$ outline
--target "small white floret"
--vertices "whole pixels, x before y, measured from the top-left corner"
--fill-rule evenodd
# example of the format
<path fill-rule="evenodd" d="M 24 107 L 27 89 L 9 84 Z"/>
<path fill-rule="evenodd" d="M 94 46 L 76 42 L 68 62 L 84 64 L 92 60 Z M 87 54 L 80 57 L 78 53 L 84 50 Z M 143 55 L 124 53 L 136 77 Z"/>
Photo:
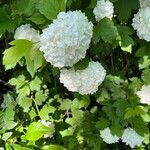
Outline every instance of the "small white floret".
<path fill-rule="evenodd" d="M 137 147 L 135 146 L 140 146 L 142 143 L 144 139 L 143 137 L 138 134 L 131 128 L 126 128 L 128 129 L 125 129 L 123 134 L 121 138 L 124 143 L 126 143 L 126 145 L 128 145 L 132 148 Z"/>
<path fill-rule="evenodd" d="M 140 91 L 139 90 L 136 94 L 139 96 L 140 100 L 141 103 L 150 105 L 150 85 L 146 86 L 147 85 L 143 85 Z"/>
<path fill-rule="evenodd" d="M 95 15 L 96 21 L 100 21 L 102 19 L 106 17 L 107 18 L 112 19 L 114 11 L 114 8 L 113 3 L 112 3 L 108 0 L 98 0 L 97 3 L 97 4 L 93 11 L 94 15 Z"/>
<path fill-rule="evenodd" d="M 116 135 L 113 135 L 111 132 L 110 128 L 106 127 L 108 128 L 103 129 L 105 130 L 100 130 L 100 135 L 103 140 L 104 141 L 108 144 L 110 144 L 117 143 L 120 138 Z"/>

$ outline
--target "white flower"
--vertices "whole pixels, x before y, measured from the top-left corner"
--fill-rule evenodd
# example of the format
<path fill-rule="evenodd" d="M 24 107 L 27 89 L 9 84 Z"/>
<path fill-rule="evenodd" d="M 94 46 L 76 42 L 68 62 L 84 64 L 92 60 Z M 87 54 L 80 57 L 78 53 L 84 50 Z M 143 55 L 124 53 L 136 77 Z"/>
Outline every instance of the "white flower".
<path fill-rule="evenodd" d="M 28 40 L 32 42 L 37 44 L 39 42 L 40 36 L 39 31 L 38 31 L 33 28 L 32 29 L 30 24 L 24 24 L 26 25 L 22 25 L 16 29 L 14 37 L 16 39 L 23 39 Z"/>
<path fill-rule="evenodd" d="M 120 138 L 116 135 L 113 135 L 111 132 L 110 128 L 106 127 L 108 128 L 103 129 L 105 130 L 100 130 L 100 135 L 103 140 L 104 141 L 109 144 L 116 143 L 117 143 Z"/>
<path fill-rule="evenodd" d="M 139 0 L 140 4 L 140 7 L 150 7 L 150 0 Z"/>
<path fill-rule="evenodd" d="M 150 106 L 150 85 L 146 86 L 147 85 L 143 85 L 141 89 L 141 90 L 136 93 L 139 97 L 140 98 L 140 102 L 144 104 L 149 104 Z"/>
<path fill-rule="evenodd" d="M 140 8 L 138 13 L 134 15 L 133 21 L 132 25 L 133 27 L 137 32 L 138 37 L 141 39 L 143 39 L 147 41 L 148 43 L 150 40 L 150 7 L 145 7 L 147 8 Z"/>
<path fill-rule="evenodd" d="M 55 129 L 54 128 L 54 124 L 53 123 L 49 121 L 41 120 L 40 122 L 45 126 L 51 128 Z M 51 137 L 49 138 L 53 137 L 53 134 L 51 133 L 47 133 L 49 134 L 45 134 L 44 137 L 45 138 Z"/>
<path fill-rule="evenodd" d="M 89 22 L 85 14 L 80 11 L 74 11 L 72 12 L 70 11 L 66 13 L 64 12 L 60 12 L 57 17 L 57 19 L 53 21 L 54 22 L 47 27 L 49 28 L 44 29 L 42 34 L 41 37 L 40 43 L 41 47 L 40 50 L 44 52 L 44 56 L 47 61 L 50 62 L 53 66 L 61 68 L 65 66 L 73 66 L 73 64 L 77 63 L 80 59 L 84 58 L 86 54 L 86 50 L 89 48 L 89 44 L 90 44 L 93 32 L 93 23 Z"/>
<path fill-rule="evenodd" d="M 95 93 L 98 89 L 99 85 L 102 83 L 105 78 L 106 74 L 106 71 L 99 62 L 90 62 L 87 68 L 83 70 L 79 70 L 75 71 L 74 68 L 68 69 L 62 69 L 60 75 L 60 82 L 64 84 L 65 88 L 66 86 L 68 90 L 73 92 L 77 92 L 83 95 L 90 94 L 91 94 Z"/>
<path fill-rule="evenodd" d="M 134 148 L 136 146 L 140 146 L 141 145 L 143 140 L 144 140 L 144 138 L 138 134 L 131 128 L 126 128 L 128 129 L 125 129 L 123 134 L 121 138 L 124 143 L 126 143 L 126 145 L 130 145 L 131 148 Z"/>
<path fill-rule="evenodd" d="M 106 17 L 107 18 L 112 19 L 114 10 L 113 2 L 112 4 L 109 0 L 98 0 L 97 3 L 97 4 L 93 11 L 94 15 L 95 15 L 96 21 L 100 21 L 102 19 Z"/>

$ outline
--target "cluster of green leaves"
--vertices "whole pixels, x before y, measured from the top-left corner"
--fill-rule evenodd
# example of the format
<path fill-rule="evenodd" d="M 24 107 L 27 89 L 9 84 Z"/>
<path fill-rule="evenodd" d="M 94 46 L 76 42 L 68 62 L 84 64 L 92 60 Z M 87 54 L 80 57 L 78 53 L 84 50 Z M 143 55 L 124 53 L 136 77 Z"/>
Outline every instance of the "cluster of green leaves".
<path fill-rule="evenodd" d="M 96 4 L 97 0 L 9 0 L 5 1 L 0 1 L 0 28 L 1 42 L 4 48 L 0 48 L 3 53 L 3 68 L 5 65 L 5 74 L 10 73 L 8 84 L 3 81 L 3 86 L 8 88 L 7 92 L 3 95 L 0 108 L 0 147 L 9 150 L 29 150 L 33 149 L 52 150 L 63 150 L 67 149 L 72 150 L 80 150 L 85 149 L 89 150 L 112 149 L 131 149 L 121 142 L 110 146 L 103 142 L 98 131 L 110 126 L 112 133 L 121 136 L 126 127 L 131 127 L 139 134 L 145 138 L 140 150 L 149 148 L 149 127 L 150 117 L 149 115 L 150 107 L 146 105 L 141 105 L 139 99 L 135 93 L 141 88 L 143 84 L 150 85 L 150 51 L 149 53 L 150 44 L 144 41 L 138 39 L 131 25 L 133 16 L 139 9 L 139 0 L 109 0 L 114 3 L 115 16 L 112 20 L 105 18 L 98 22 L 96 22 L 93 14 L 93 10 Z M 107 76 L 104 82 L 99 89 L 94 95 L 88 95 L 84 96 L 77 93 L 71 93 L 59 83 L 59 69 L 53 68 L 50 64 L 45 62 L 43 55 L 29 40 L 13 40 L 14 30 L 21 24 L 29 23 L 40 31 L 54 20 L 59 12 L 66 10 L 80 10 L 85 13 L 89 20 L 93 21 L 94 27 L 94 31 L 92 41 L 87 53 L 87 57 L 75 65 L 75 69 L 82 69 L 86 67 L 90 59 L 100 61 L 107 71 Z"/>

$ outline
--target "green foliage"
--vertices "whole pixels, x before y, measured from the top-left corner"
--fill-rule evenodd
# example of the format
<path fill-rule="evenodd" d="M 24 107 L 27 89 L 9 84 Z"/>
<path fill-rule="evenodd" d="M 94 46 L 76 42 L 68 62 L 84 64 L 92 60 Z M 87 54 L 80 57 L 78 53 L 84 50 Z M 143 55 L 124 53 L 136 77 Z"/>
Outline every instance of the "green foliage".
<path fill-rule="evenodd" d="M 35 141 L 42 137 L 43 135 L 47 134 L 51 134 L 52 135 L 54 131 L 54 127 L 53 126 L 49 127 L 44 125 L 40 122 L 33 122 L 29 125 L 26 135 L 26 139 L 30 141 Z"/>
<path fill-rule="evenodd" d="M 106 42 L 111 43 L 117 39 L 118 35 L 118 31 L 116 27 L 114 25 L 113 21 L 112 21 L 109 19 L 105 18 L 99 22 L 95 27 L 94 30 L 94 34 L 93 39 L 94 43 L 96 43 L 101 39 L 105 41 Z"/>
<path fill-rule="evenodd" d="M 115 12 L 112 19 L 105 18 L 97 22 L 94 17 L 93 10 L 96 5 L 97 0 L 4 0 L 0 2 L 0 40 L 1 44 L 0 53 L 0 85 L 1 89 L 0 94 L 0 149 L 3 148 L 7 150 L 36 150 L 40 149 L 45 150 L 106 150 L 132 149 L 120 142 L 110 145 L 104 142 L 100 136 L 100 131 L 108 127 L 113 135 L 117 135 L 121 137 L 123 132 L 127 127 L 131 127 L 139 134 L 145 138 L 141 146 L 134 149 L 149 149 L 149 136 L 150 108 L 147 104 L 142 104 L 136 93 L 141 89 L 142 85 L 150 85 L 150 43 L 138 38 L 131 24 L 133 16 L 139 10 L 139 0 L 109 0 L 113 3 Z M 106 70 L 107 75 L 104 81 L 99 87 L 98 91 L 92 95 L 81 95 L 77 93 L 70 92 L 59 83 L 60 68 L 53 68 L 50 63 L 46 63 L 42 53 L 35 45 L 40 43 L 33 43 L 27 40 L 14 40 L 13 36 L 16 28 L 23 24 L 30 24 L 41 33 L 44 28 L 51 24 L 60 12 L 81 10 L 94 25 L 92 41 L 88 50 L 85 58 L 78 62 L 73 67 L 77 70 L 82 70 L 86 68 L 91 60 L 101 62 Z"/>
<path fill-rule="evenodd" d="M 114 4 L 115 6 L 115 10 L 117 14 L 120 21 L 121 22 L 125 23 L 126 22 L 127 22 L 130 17 L 131 19 L 132 11 L 133 10 L 135 10 L 139 8 L 139 1 L 137 0 L 131 0 L 133 1 L 127 0 L 117 0 Z"/>
<path fill-rule="evenodd" d="M 55 19 L 59 12 L 64 11 L 65 11 L 66 1 L 67 0 L 48 0 L 42 1 L 44 0 L 39 0 L 39 1 L 36 6 L 36 7 L 40 12 L 41 14 L 46 15 L 44 16 L 51 20 Z"/>
<path fill-rule="evenodd" d="M 32 75 L 30 76 L 34 76 L 34 75 L 38 68 L 39 68 L 43 65 L 44 61 L 44 59 L 42 53 L 36 49 L 34 49 L 33 45 L 30 41 L 24 40 L 14 40 L 9 44 L 13 46 L 11 47 L 6 50 L 5 50 L 3 59 L 3 63 L 5 66 L 6 70 L 14 68 L 19 61 L 24 57 L 25 58 L 28 72 Z"/>

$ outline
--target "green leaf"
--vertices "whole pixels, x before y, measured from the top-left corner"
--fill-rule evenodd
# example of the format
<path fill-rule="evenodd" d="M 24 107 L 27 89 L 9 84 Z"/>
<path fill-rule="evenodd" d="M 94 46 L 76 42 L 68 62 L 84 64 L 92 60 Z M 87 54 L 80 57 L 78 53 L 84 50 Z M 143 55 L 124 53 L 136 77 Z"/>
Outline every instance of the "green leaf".
<path fill-rule="evenodd" d="M 30 74 L 31 74 L 32 78 L 38 68 L 42 66 L 44 62 L 44 59 L 42 54 L 43 53 L 36 49 L 33 49 L 33 43 L 27 40 L 21 40 L 23 39 L 19 40 L 14 40 L 9 44 L 13 46 L 9 48 L 4 51 L 3 63 L 5 66 L 6 70 L 14 68 L 19 61 L 24 57 L 26 61 L 27 69 Z"/>
<path fill-rule="evenodd" d="M 46 0 L 42 1 L 44 0 L 39 0 L 37 3 L 36 7 L 40 12 L 42 14 L 50 20 L 56 19 L 57 16 L 59 12 L 65 11 L 66 4 L 66 0 Z"/>
<path fill-rule="evenodd" d="M 11 132 L 7 132 L 3 134 L 2 139 L 4 141 L 6 141 L 10 138 L 13 133 Z"/>
<path fill-rule="evenodd" d="M 16 86 L 16 88 L 17 90 L 22 87 L 22 86 L 26 84 L 25 77 L 24 75 L 20 75 L 16 78 L 11 78 L 13 79 L 9 80 L 9 84 Z"/>
<path fill-rule="evenodd" d="M 136 91 L 140 89 L 142 84 L 141 80 L 139 78 L 135 77 L 131 78 L 130 79 L 131 83 L 132 82 L 129 86 L 129 89 L 133 89 L 131 90 Z"/>
<path fill-rule="evenodd" d="M 40 111 L 39 114 L 41 119 L 44 120 L 49 120 L 49 114 L 52 113 L 53 114 L 55 112 L 56 108 L 47 104 L 46 103 Z"/>
<path fill-rule="evenodd" d="M 14 149 L 15 150 L 32 150 L 32 149 L 24 147 L 21 146 L 17 144 L 13 144 L 12 146 Z"/>
<path fill-rule="evenodd" d="M 32 105 L 32 99 L 28 97 L 22 97 L 22 98 L 18 100 L 18 104 L 22 107 L 24 112 L 28 112 L 30 108 Z"/>
<path fill-rule="evenodd" d="M 150 66 L 150 60 L 149 56 L 144 56 L 140 59 L 139 64 L 139 69 L 143 69 L 146 68 Z"/>
<path fill-rule="evenodd" d="M 40 122 L 32 122 L 29 126 L 27 130 L 26 137 L 27 140 L 32 141 L 36 141 L 46 134 L 53 134 L 54 132 L 54 127 L 52 126 L 53 127 L 48 127 L 44 125 Z"/>
<path fill-rule="evenodd" d="M 96 121 L 96 126 L 95 124 L 96 128 L 99 128 L 97 129 L 102 130 L 110 126 L 108 125 L 110 124 L 108 120 L 105 118 L 101 117 L 97 123 Z"/>
<path fill-rule="evenodd" d="M 10 45 L 13 46 L 9 48 L 4 51 L 3 63 L 5 66 L 6 70 L 14 68 L 18 62 L 19 62 L 22 57 L 27 57 L 25 58 L 29 59 L 28 56 L 30 52 L 31 48 L 32 50 L 32 44 L 33 46 L 32 42 L 31 42 L 27 40 L 15 40 L 11 42 Z M 29 70 L 28 65 L 29 61 L 27 64 L 27 67 Z"/>
<path fill-rule="evenodd" d="M 38 105 L 42 105 L 42 104 L 46 99 L 47 98 L 45 94 L 44 95 L 43 91 L 37 91 L 35 95 L 35 100 L 37 104 Z"/>
<path fill-rule="evenodd" d="M 142 80 L 145 82 L 143 83 L 150 84 L 150 68 L 147 68 L 143 71 L 142 76 Z"/>
<path fill-rule="evenodd" d="M 10 18 L 10 13 L 9 15 L 6 8 L 0 8 L 0 35 L 4 33 L 6 32 L 4 31 L 13 32 L 18 23 L 17 22 L 17 21 Z"/>
<path fill-rule="evenodd" d="M 125 100 L 119 100 L 115 101 L 116 102 L 112 105 L 115 107 L 116 107 L 116 113 L 118 117 L 121 117 L 125 114 L 126 110 L 129 106 L 128 102 Z"/>
<path fill-rule="evenodd" d="M 38 11 L 35 11 L 31 17 L 27 18 L 27 20 L 29 20 L 38 25 L 45 24 L 43 23 L 47 22 L 48 19 Z"/>
<path fill-rule="evenodd" d="M 94 28 L 94 36 L 93 34 L 94 43 L 97 43 L 100 39 L 100 37 L 103 41 L 104 39 L 104 42 L 112 43 L 113 41 L 117 40 L 118 35 L 119 37 L 118 31 L 112 20 L 108 19 L 109 18 L 105 18 L 101 20 Z"/>
<path fill-rule="evenodd" d="M 146 124 L 141 117 L 134 117 L 133 119 L 132 117 L 133 126 L 137 133 L 141 135 L 141 136 L 145 136 L 143 135 L 146 134 L 150 131 L 149 130 Z"/>
<path fill-rule="evenodd" d="M 124 117 L 126 119 L 128 119 L 135 116 L 135 112 L 133 108 L 127 108 L 127 110 Z"/>
<path fill-rule="evenodd" d="M 122 22 L 124 23 L 128 21 L 128 19 L 132 17 L 131 14 L 133 9 L 134 10 L 135 10 L 139 8 L 139 1 L 137 0 L 119 0 L 114 3 L 115 12 L 117 15 L 121 23 Z"/>
<path fill-rule="evenodd" d="M 5 121 L 15 120 L 14 119 L 15 112 L 13 107 L 14 106 L 6 108 L 6 109 L 4 113 L 4 117 L 3 117 Z"/>
<path fill-rule="evenodd" d="M 61 101 L 60 108 L 62 110 L 69 110 L 70 109 L 73 102 L 72 101 L 68 99 L 63 99 L 65 100 Z"/>
<path fill-rule="evenodd" d="M 72 136 L 73 136 L 74 130 L 74 128 L 70 127 L 68 129 L 61 131 L 60 130 L 60 134 L 63 136 L 61 137 Z"/>
<path fill-rule="evenodd" d="M 83 70 L 87 68 L 89 64 L 90 60 L 87 56 L 86 58 L 83 59 L 78 62 L 74 65 L 75 70 Z"/>
<path fill-rule="evenodd" d="M 150 46 L 148 45 L 144 46 L 143 46 L 138 49 L 135 55 L 137 57 L 149 56 L 150 58 Z"/>
<path fill-rule="evenodd" d="M 112 134 L 119 136 L 121 136 L 123 133 L 123 128 L 120 124 L 116 123 L 111 126 L 111 130 Z"/>
<path fill-rule="evenodd" d="M 41 85 L 42 81 L 40 80 L 41 79 L 36 76 L 35 79 L 30 82 L 30 87 L 31 91 L 40 91 L 41 87 Z"/>
<path fill-rule="evenodd" d="M 6 143 L 5 146 L 6 150 L 12 150 L 12 148 L 10 147 L 11 146 Z"/>
<path fill-rule="evenodd" d="M 129 27 L 125 26 L 117 26 L 118 31 L 121 38 L 121 41 L 119 41 L 119 44 L 122 50 L 127 52 L 131 53 L 132 49 L 132 47 L 134 43 L 133 39 L 129 36 L 132 35 L 132 31 Z"/>
<path fill-rule="evenodd" d="M 13 121 L 7 121 L 3 123 L 3 128 L 9 130 L 10 130 L 16 127 L 18 123 L 17 123 Z"/>
<path fill-rule="evenodd" d="M 46 146 L 42 147 L 42 150 L 68 150 L 63 147 L 58 145 L 48 145 L 50 146 Z"/>
<path fill-rule="evenodd" d="M 17 100 L 18 99 L 22 99 L 24 97 L 29 96 L 30 92 L 29 86 L 27 85 L 24 86 L 16 91 L 18 94 Z"/>
<path fill-rule="evenodd" d="M 14 14 L 19 15 L 23 15 L 28 16 L 32 15 L 33 11 L 34 13 L 35 8 L 36 0 L 14 0 L 14 1 L 11 6 L 12 12 Z"/>

